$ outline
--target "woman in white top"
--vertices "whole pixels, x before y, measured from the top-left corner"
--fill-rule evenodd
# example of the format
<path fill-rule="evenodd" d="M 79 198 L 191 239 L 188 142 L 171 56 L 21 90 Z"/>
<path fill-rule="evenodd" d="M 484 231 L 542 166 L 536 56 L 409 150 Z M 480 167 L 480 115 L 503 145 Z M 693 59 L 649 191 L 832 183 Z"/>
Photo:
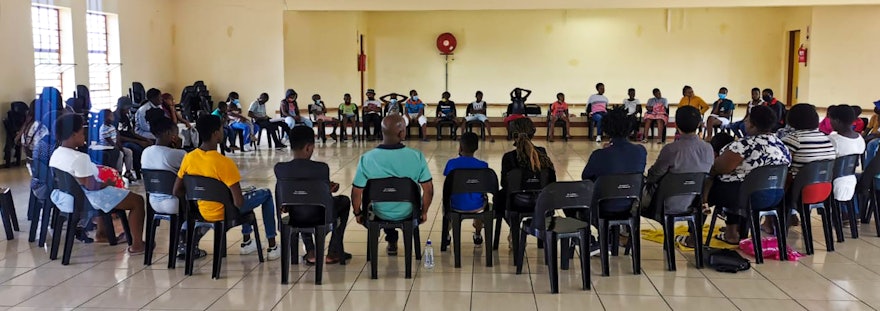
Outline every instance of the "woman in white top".
<path fill-rule="evenodd" d="M 83 117 L 78 114 L 67 114 L 58 118 L 56 125 L 56 136 L 61 145 L 55 150 L 50 159 L 49 166 L 66 172 L 74 176 L 82 187 L 89 202 L 93 208 L 107 212 L 115 210 L 129 210 L 128 220 L 133 240 L 128 250 L 129 254 L 135 255 L 144 253 L 145 247 L 142 237 L 145 216 L 144 201 L 143 197 L 128 190 L 113 187 L 110 182 L 102 182 L 97 178 L 98 172 L 97 166 L 93 164 L 87 154 L 78 151 L 75 149 L 85 145 L 86 139 L 83 127 Z M 55 189 L 51 195 L 51 199 L 62 212 L 73 212 L 73 198 L 68 194 Z"/>
<path fill-rule="evenodd" d="M 838 158 L 850 155 L 861 155 L 865 150 L 866 146 L 864 141 L 859 134 L 852 129 L 852 124 L 856 117 L 852 109 L 847 106 L 836 106 L 828 109 L 828 114 L 834 131 L 829 136 L 830 141 L 834 145 L 836 152 Z M 852 199 L 855 192 L 857 181 L 856 177 L 854 175 L 837 178 L 833 181 L 833 191 L 834 199 L 838 201 L 848 201 Z M 848 216 L 848 209 L 842 209 L 843 214 Z M 848 222 L 848 217 L 843 217 L 844 222 Z"/>

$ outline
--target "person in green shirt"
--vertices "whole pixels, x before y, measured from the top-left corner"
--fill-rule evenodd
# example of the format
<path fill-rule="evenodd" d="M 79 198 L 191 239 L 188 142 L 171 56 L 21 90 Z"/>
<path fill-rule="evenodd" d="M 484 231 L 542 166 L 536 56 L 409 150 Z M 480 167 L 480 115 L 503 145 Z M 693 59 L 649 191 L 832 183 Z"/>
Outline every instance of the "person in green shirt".
<path fill-rule="evenodd" d="M 363 192 L 368 180 L 392 177 L 408 178 L 420 184 L 422 190 L 420 224 L 427 220 L 428 210 L 431 205 L 434 191 L 431 174 L 424 155 L 418 150 L 406 147 L 402 143 L 406 135 L 406 124 L 404 118 L 398 114 L 391 114 L 382 120 L 383 143 L 376 148 L 365 153 L 360 157 L 355 175 L 351 194 L 353 211 L 358 223 L 364 224 L 366 217 L 362 210 L 362 204 Z M 397 221 L 406 219 L 412 215 L 414 207 L 409 203 L 376 203 L 373 207 L 374 214 L 377 218 L 390 221 Z M 389 256 L 397 256 L 397 249 L 398 233 L 393 229 L 385 229 L 385 239 L 388 243 L 387 250 Z"/>
<path fill-rule="evenodd" d="M 341 125 L 341 140 L 344 141 L 346 140 L 347 130 L 347 126 L 350 124 L 352 128 L 352 136 L 354 136 L 357 128 L 359 119 L 358 116 L 358 106 L 351 102 L 351 95 L 347 93 L 344 96 L 344 102 L 339 106 L 339 110 Z"/>

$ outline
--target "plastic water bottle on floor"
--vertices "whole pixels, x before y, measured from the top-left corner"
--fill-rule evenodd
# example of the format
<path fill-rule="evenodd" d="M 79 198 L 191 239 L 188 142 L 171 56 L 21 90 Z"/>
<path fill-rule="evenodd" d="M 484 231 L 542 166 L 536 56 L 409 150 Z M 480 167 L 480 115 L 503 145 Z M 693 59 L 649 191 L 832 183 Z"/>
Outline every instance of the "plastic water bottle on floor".
<path fill-rule="evenodd" d="M 431 241 L 432 240 L 428 239 L 424 250 L 424 254 L 423 259 L 425 269 L 429 270 L 433 270 L 434 266 L 434 254 Z"/>

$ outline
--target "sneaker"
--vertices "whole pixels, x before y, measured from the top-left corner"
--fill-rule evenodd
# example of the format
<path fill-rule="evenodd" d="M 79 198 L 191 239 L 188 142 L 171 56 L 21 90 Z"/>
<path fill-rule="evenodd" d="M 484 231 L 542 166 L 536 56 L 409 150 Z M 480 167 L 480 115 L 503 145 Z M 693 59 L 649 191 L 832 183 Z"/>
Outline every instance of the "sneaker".
<path fill-rule="evenodd" d="M 207 257 L 207 253 L 205 250 L 198 248 L 197 247 L 194 251 L 194 260 L 198 260 Z M 185 248 L 179 248 L 176 256 L 177 260 L 185 260 Z"/>
<path fill-rule="evenodd" d="M 251 254 L 257 251 L 257 247 L 256 244 L 253 239 L 251 239 L 246 242 L 241 243 L 240 254 L 242 255 L 246 255 Z"/>
<path fill-rule="evenodd" d="M 597 135 L 596 140 L 596 142 L 602 142 L 602 138 L 601 135 Z"/>
<path fill-rule="evenodd" d="M 595 238 L 591 236 L 589 250 L 590 248 L 590 255 L 591 257 L 599 255 L 601 247 L 600 246 L 598 242 Z"/>
<path fill-rule="evenodd" d="M 275 149 L 278 150 L 282 150 L 287 148 L 289 147 L 284 144 L 276 144 Z"/>
<path fill-rule="evenodd" d="M 243 151 L 246 152 L 251 152 L 255 150 L 252 146 L 248 145 L 244 147 Z"/>
<path fill-rule="evenodd" d="M 396 243 L 389 243 L 386 249 L 388 256 L 397 256 L 398 252 L 398 248 Z"/>
<path fill-rule="evenodd" d="M 267 248 L 267 260 L 269 261 L 273 261 L 279 259 L 281 255 L 280 250 L 280 249 L 277 244 L 273 247 Z"/>
<path fill-rule="evenodd" d="M 282 140 L 282 144 L 287 144 L 289 143 L 289 139 L 288 137 L 284 137 Z"/>
<path fill-rule="evenodd" d="M 473 241 L 475 245 L 482 245 L 483 241 L 483 238 L 481 234 L 477 232 L 476 231 L 473 235 Z"/>
<path fill-rule="evenodd" d="M 85 244 L 89 244 L 94 242 L 94 239 L 90 238 L 87 234 L 85 230 L 81 228 L 77 228 L 75 231 L 75 239 Z"/>

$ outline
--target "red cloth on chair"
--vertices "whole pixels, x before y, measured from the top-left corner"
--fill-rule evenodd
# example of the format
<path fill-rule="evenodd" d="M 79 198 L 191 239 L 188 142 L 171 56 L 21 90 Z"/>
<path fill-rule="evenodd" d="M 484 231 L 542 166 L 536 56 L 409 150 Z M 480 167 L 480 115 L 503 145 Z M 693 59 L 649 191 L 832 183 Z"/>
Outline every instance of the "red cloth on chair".
<path fill-rule="evenodd" d="M 806 186 L 802 189 L 801 199 L 804 204 L 814 204 L 823 202 L 827 200 L 830 195 L 833 188 L 832 183 L 821 183 L 817 184 L 813 184 Z"/>

